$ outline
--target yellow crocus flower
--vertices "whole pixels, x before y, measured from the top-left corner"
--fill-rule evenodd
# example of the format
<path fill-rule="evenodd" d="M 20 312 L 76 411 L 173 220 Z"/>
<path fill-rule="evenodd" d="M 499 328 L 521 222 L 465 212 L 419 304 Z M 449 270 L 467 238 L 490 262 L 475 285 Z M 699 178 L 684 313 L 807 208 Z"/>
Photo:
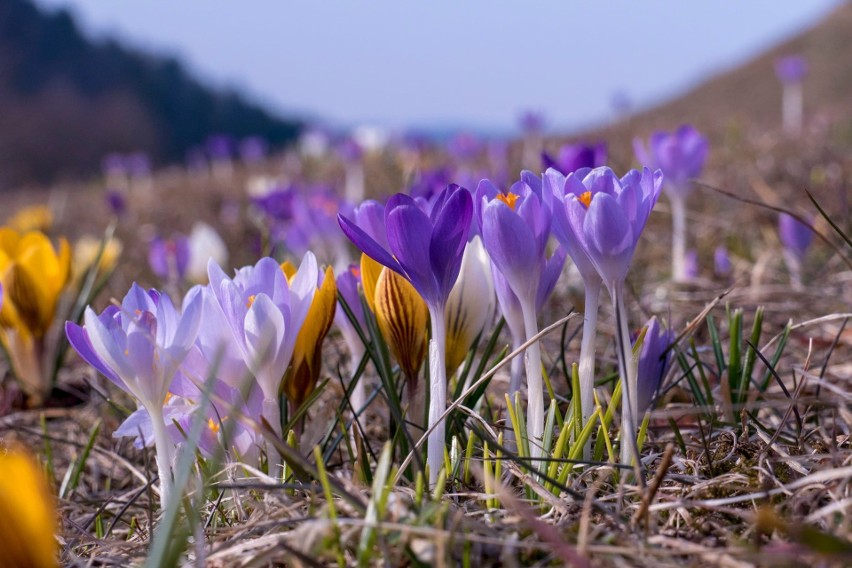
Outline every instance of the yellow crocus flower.
<path fill-rule="evenodd" d="M 403 277 L 363 254 L 361 260 L 361 272 L 362 284 L 368 304 L 374 311 L 379 328 L 391 352 L 408 380 L 415 381 L 426 354 L 428 345 L 426 333 L 429 317 L 428 309 L 425 302 L 411 284 Z"/>
<path fill-rule="evenodd" d="M 9 227 L 19 232 L 38 231 L 46 231 L 50 229 L 53 223 L 53 215 L 50 209 L 44 205 L 35 205 L 25 207 L 19 210 L 7 223 Z"/>
<path fill-rule="evenodd" d="M 75 241 L 73 252 L 73 279 L 78 282 L 94 263 L 104 240 L 87 235 Z M 123 245 L 118 239 L 110 238 L 104 246 L 98 265 L 99 276 L 105 274 L 113 270 L 123 249 Z"/>
<path fill-rule="evenodd" d="M 4 448 L 0 445 L 0 567 L 52 568 L 58 566 L 58 548 L 55 536 L 58 527 L 55 505 L 42 471 L 32 457 L 19 447 Z"/>
<path fill-rule="evenodd" d="M 304 322 L 297 336 L 291 361 L 282 383 L 283 390 L 293 411 L 297 410 L 312 393 L 318 380 L 322 364 L 321 352 L 323 342 L 333 322 L 337 301 L 337 288 L 332 268 L 328 267 L 313 299 Z M 296 273 L 296 267 L 286 261 L 281 267 L 290 281 Z"/>
<path fill-rule="evenodd" d="M 29 396 L 37 402 L 46 395 L 50 387 L 41 371 L 41 359 L 45 336 L 53 323 L 60 296 L 68 284 L 71 270 L 71 255 L 69 243 L 64 239 L 60 239 L 59 250 L 55 250 L 47 236 L 39 232 L 20 233 L 4 226 L 0 231 L 0 281 L 3 287 L 3 304 L 0 310 L 0 338 L 10 355 L 16 376 Z"/>

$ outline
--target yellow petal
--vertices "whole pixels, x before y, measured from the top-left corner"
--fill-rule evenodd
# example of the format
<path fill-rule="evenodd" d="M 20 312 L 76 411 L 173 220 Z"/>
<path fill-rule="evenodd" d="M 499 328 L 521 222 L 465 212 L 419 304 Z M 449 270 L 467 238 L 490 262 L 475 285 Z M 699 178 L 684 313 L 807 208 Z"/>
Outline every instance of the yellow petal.
<path fill-rule="evenodd" d="M 7 450 L 0 448 L 0 566 L 24 566 L 36 568 L 58 567 L 57 555 L 58 549 L 55 534 L 57 530 L 57 520 L 54 502 L 42 473 L 35 461 L 20 448 L 11 448 Z"/>
<path fill-rule="evenodd" d="M 376 287 L 379 276 L 383 269 L 382 265 L 365 254 L 362 253 L 360 264 L 361 270 L 361 282 L 364 292 L 365 298 L 370 309 L 374 314 L 376 310 L 375 303 L 375 299 Z"/>
<path fill-rule="evenodd" d="M 22 232 L 29 231 L 44 231 L 49 230 L 53 222 L 53 215 L 51 211 L 47 206 L 41 205 L 35 205 L 20 209 L 7 223 L 10 227 Z"/>
<path fill-rule="evenodd" d="M 333 269 L 329 266 L 325 272 L 322 283 L 313 299 L 304 323 L 298 334 L 290 367 L 284 377 L 283 388 L 286 396 L 293 406 L 297 408 L 303 403 L 315 388 L 320 372 L 322 363 L 321 352 L 323 342 L 332 324 L 337 304 L 337 290 Z"/>
<path fill-rule="evenodd" d="M 282 270 L 287 278 L 288 282 L 292 281 L 297 271 L 297 267 L 289 261 L 285 261 L 280 265 Z"/>
<path fill-rule="evenodd" d="M 426 355 L 427 345 L 426 329 L 428 322 L 428 309 L 424 301 L 410 283 L 397 273 L 387 268 L 383 268 L 376 283 L 375 294 L 375 310 L 378 326 L 390 349 L 406 376 L 410 378 L 416 377 Z M 362 282 L 365 275 L 362 269 Z"/>

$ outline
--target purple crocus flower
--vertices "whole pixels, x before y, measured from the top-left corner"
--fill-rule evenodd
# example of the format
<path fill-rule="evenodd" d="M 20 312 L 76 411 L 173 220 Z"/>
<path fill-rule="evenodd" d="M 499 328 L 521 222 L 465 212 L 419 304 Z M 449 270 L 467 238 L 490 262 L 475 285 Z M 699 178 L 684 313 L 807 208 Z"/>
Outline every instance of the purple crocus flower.
<path fill-rule="evenodd" d="M 649 168 L 662 170 L 665 177 L 664 189 L 668 195 L 676 194 L 684 197 L 691 189 L 690 180 L 700 175 L 706 161 L 709 148 L 707 138 L 691 125 L 683 125 L 672 133 L 661 131 L 656 132 L 651 135 L 647 149 L 639 137 L 634 140 L 634 150 L 640 163 Z"/>
<path fill-rule="evenodd" d="M 124 195 L 121 191 L 114 189 L 108 189 L 105 196 L 105 201 L 112 214 L 117 217 L 122 217 L 126 211 L 127 207 L 127 201 Z"/>
<path fill-rule="evenodd" d="M 482 143 L 474 134 L 467 132 L 459 132 L 449 140 L 446 147 L 449 154 L 458 161 L 463 162 L 467 162 L 476 158 L 482 149 Z"/>
<path fill-rule="evenodd" d="M 476 195 L 477 220 L 479 224 L 484 246 L 491 259 L 495 274 L 499 272 L 517 299 L 521 307 L 525 340 L 529 340 L 538 333 L 536 301 L 541 285 L 540 279 L 546 264 L 545 250 L 550 234 L 551 223 L 550 196 L 543 196 L 541 179 L 530 172 L 524 170 L 519 181 L 503 194 L 487 180 L 480 182 Z M 525 359 L 528 393 L 528 432 L 531 443 L 531 453 L 535 458 L 541 455 L 541 442 L 544 426 L 544 402 L 540 347 L 537 341 L 529 346 Z"/>
<path fill-rule="evenodd" d="M 348 163 L 353 162 L 359 162 L 362 158 L 364 154 L 363 148 L 354 139 L 347 137 L 338 144 L 336 148 L 336 151 L 341 160 Z"/>
<path fill-rule="evenodd" d="M 784 249 L 784 258 L 789 271 L 793 288 L 798 290 L 802 288 L 802 264 L 808 249 L 812 242 L 814 234 L 810 226 L 801 222 L 792 216 L 781 212 L 778 223 L 779 236 Z"/>
<path fill-rule="evenodd" d="M 543 114 L 536 111 L 530 110 L 521 114 L 519 121 L 521 128 L 524 133 L 540 133 L 544 127 L 545 120 Z"/>
<path fill-rule="evenodd" d="M 209 285 L 207 289 L 208 301 L 218 306 L 224 316 L 232 339 L 238 347 L 244 363 L 254 376 L 264 396 L 263 414 L 277 434 L 281 434 L 279 398 L 281 381 L 290 362 L 298 332 L 304 321 L 313 298 L 319 276 L 316 258 L 308 251 L 290 285 L 278 263 L 270 257 L 262 258 L 256 265 L 239 269 L 233 279 L 229 278 L 212 259 L 208 266 Z"/>
<path fill-rule="evenodd" d="M 565 213 L 565 236 L 575 250 L 581 250 L 586 256 L 579 255 L 581 265 L 587 258 L 595 268 L 609 292 L 613 303 L 613 310 L 616 315 L 619 368 L 625 393 L 625 402 L 622 406 L 623 417 L 622 426 L 626 430 L 624 438 L 630 442 L 622 444 L 622 460 L 626 463 L 637 457 L 635 440 L 637 407 L 636 402 L 636 375 L 628 362 L 630 342 L 626 311 L 624 307 L 624 283 L 636 246 L 650 214 L 659 196 L 663 175 L 659 170 L 652 173 L 647 167 L 641 172 L 632 170 L 619 179 L 610 168 L 602 167 L 591 170 L 583 170 L 570 174 L 565 178 L 563 190 Z"/>
<path fill-rule="evenodd" d="M 259 197 L 252 198 L 251 204 L 272 221 L 288 221 L 292 218 L 293 212 L 293 203 L 296 193 L 294 187 L 281 187 L 267 193 Z"/>
<path fill-rule="evenodd" d="M 588 144 L 580 143 L 563 145 L 555 157 L 553 157 L 547 153 L 542 153 L 542 158 L 545 168 L 553 168 L 561 172 L 568 173 L 573 172 L 582 168 L 592 168 L 606 165 L 608 154 L 606 142 L 599 142 L 596 144 Z"/>
<path fill-rule="evenodd" d="M 674 331 L 666 329 L 661 325 L 656 317 L 652 317 L 646 325 L 647 329 L 643 342 L 638 362 L 637 379 L 637 405 L 640 413 L 644 413 L 651 405 L 654 396 L 658 390 L 671 362 L 671 346 L 675 338 Z"/>
<path fill-rule="evenodd" d="M 430 343 L 430 391 L 429 428 L 435 427 L 429 436 L 427 448 L 427 461 L 430 467 L 430 484 L 434 485 L 441 467 L 445 445 L 445 422 L 440 419 L 446 407 L 446 376 L 445 363 L 446 330 L 444 310 L 450 293 L 459 273 L 472 215 L 472 200 L 468 190 L 451 184 L 437 197 L 427 214 L 414 199 L 404 194 L 397 194 L 390 198 L 385 209 L 387 248 L 343 214 L 338 217 L 342 230 L 353 243 L 368 256 L 406 278 L 423 298 L 430 312 L 432 336 Z"/>
<path fill-rule="evenodd" d="M 151 161 L 147 154 L 143 152 L 136 152 L 125 156 L 125 166 L 129 175 L 134 178 L 146 178 L 150 176 L 151 172 Z"/>
<path fill-rule="evenodd" d="M 723 245 L 719 245 L 714 251 L 714 273 L 718 276 L 728 276 L 732 270 L 732 265 L 727 248 Z"/>
<path fill-rule="evenodd" d="M 183 280 L 190 260 L 189 238 L 176 232 L 168 239 L 157 237 L 152 240 L 149 246 L 148 257 L 149 264 L 155 275 L 167 282 L 179 282 Z"/>
<path fill-rule="evenodd" d="M 101 169 L 104 176 L 109 177 L 123 176 L 127 173 L 125 158 L 121 153 L 109 153 L 102 158 L 101 165 Z"/>
<path fill-rule="evenodd" d="M 686 281 L 686 199 L 692 188 L 690 180 L 700 174 L 706 160 L 708 151 L 708 143 L 706 138 L 690 125 L 682 125 L 675 133 L 656 132 L 651 136 L 648 150 L 639 139 L 634 139 L 634 147 L 638 160 L 645 166 L 662 170 L 665 176 L 664 188 L 671 204 L 673 229 L 672 260 L 672 277 L 677 282 Z"/>
<path fill-rule="evenodd" d="M 695 280 L 699 275 L 700 271 L 700 267 L 698 253 L 695 249 L 691 249 L 686 252 L 685 259 L 685 277 L 687 281 Z"/>
<path fill-rule="evenodd" d="M 814 233 L 810 226 L 801 222 L 789 214 L 781 213 L 779 216 L 778 227 L 780 240 L 785 249 L 801 260 L 804 258 L 813 240 Z"/>
<path fill-rule="evenodd" d="M 133 396 L 147 411 L 151 418 L 160 476 L 162 503 L 167 505 L 170 494 L 171 472 L 171 442 L 167 434 L 163 407 L 175 374 L 192 347 L 198 332 L 201 313 L 198 293 L 187 294 L 182 314 L 175 308 L 168 296 L 152 290 L 146 291 L 134 283 L 119 307 L 111 306 L 98 316 L 90 307 L 85 310 L 84 328 L 72 322 L 66 322 L 66 334 L 69 342 L 82 358 L 118 386 Z"/>
<path fill-rule="evenodd" d="M 797 83 L 802 81 L 807 74 L 808 70 L 808 66 L 806 58 L 800 55 L 790 55 L 781 57 L 775 59 L 775 71 L 777 76 L 782 83 Z"/>

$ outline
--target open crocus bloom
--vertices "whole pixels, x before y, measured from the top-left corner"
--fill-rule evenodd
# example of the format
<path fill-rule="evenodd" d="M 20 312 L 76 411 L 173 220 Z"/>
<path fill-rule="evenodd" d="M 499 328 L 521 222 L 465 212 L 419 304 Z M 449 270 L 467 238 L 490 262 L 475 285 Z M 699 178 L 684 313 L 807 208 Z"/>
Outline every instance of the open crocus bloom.
<path fill-rule="evenodd" d="M 98 316 L 90 307 L 85 312 L 85 328 L 71 322 L 66 322 L 66 333 L 70 343 L 82 358 L 122 389 L 131 394 L 147 411 L 150 417 L 155 442 L 160 479 L 162 505 L 167 505 L 170 496 L 172 442 L 169 438 L 164 416 L 164 408 L 172 382 L 180 366 L 195 342 L 201 318 L 201 299 L 196 289 L 190 292 L 185 299 L 182 313 L 177 310 L 167 295 L 145 290 L 134 283 L 119 307 L 111 306 Z"/>

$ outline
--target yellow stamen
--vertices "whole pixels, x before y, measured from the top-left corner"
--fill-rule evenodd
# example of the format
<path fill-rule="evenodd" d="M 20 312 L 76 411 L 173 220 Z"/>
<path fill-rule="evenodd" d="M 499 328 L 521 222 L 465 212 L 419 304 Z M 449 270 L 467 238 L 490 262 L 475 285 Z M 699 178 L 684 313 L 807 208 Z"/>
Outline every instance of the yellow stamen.
<path fill-rule="evenodd" d="M 516 202 L 520 195 L 513 193 L 509 192 L 507 193 L 499 193 L 495 198 L 503 202 L 507 205 L 513 210 L 515 210 Z"/>
<path fill-rule="evenodd" d="M 592 199 L 592 193 L 591 191 L 587 191 L 580 195 L 579 200 L 587 209 L 589 207 Z"/>
<path fill-rule="evenodd" d="M 210 418 L 208 421 L 208 426 L 209 430 L 215 434 L 219 433 L 221 427 L 220 423 L 217 422 L 212 419 L 214 418 Z"/>
<path fill-rule="evenodd" d="M 173 396 L 171 392 L 168 392 L 165 397 L 164 400 L 163 404 L 165 405 L 168 404 L 168 403 L 172 396 Z"/>
<path fill-rule="evenodd" d="M 252 295 L 248 298 L 246 306 L 247 308 L 251 308 L 256 298 L 256 295 Z"/>

